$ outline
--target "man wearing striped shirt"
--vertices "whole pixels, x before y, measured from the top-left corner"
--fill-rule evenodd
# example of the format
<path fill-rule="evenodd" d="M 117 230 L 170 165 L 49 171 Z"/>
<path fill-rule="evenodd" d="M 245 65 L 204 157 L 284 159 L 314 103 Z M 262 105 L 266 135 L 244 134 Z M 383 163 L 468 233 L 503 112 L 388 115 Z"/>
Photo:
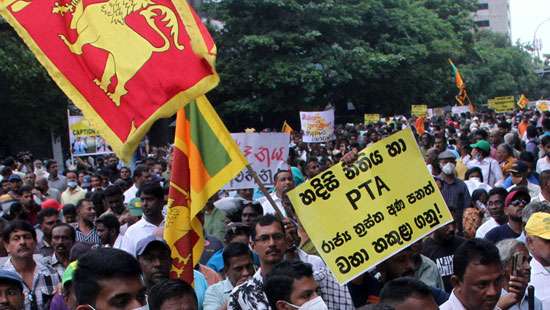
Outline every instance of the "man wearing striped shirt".
<path fill-rule="evenodd" d="M 76 241 L 86 243 L 93 245 L 101 245 L 101 240 L 95 228 L 94 224 L 96 217 L 96 213 L 91 200 L 87 199 L 83 199 L 78 202 L 77 207 L 77 213 L 78 221 L 75 227 L 76 231 Z"/>

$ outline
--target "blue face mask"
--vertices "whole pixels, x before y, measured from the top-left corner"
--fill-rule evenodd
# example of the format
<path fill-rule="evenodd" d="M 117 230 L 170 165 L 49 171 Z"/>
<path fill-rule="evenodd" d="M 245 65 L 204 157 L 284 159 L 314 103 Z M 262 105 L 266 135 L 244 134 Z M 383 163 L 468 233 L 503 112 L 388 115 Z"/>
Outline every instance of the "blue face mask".
<path fill-rule="evenodd" d="M 67 184 L 68 187 L 72 189 L 76 188 L 77 186 L 77 182 L 75 181 L 68 181 Z"/>

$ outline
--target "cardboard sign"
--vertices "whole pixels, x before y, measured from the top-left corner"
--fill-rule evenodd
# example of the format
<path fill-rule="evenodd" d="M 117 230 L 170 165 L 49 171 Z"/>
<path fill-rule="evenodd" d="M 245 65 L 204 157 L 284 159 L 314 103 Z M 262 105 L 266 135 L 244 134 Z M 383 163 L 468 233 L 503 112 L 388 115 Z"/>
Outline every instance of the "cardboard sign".
<path fill-rule="evenodd" d="M 68 120 L 69 124 L 69 131 L 70 151 L 73 156 L 84 156 L 105 154 L 109 154 L 113 152 L 111 148 L 101 136 L 97 130 L 91 126 L 90 122 L 82 116 L 69 116 Z"/>
<path fill-rule="evenodd" d="M 380 114 L 364 114 L 364 124 L 366 125 L 372 123 L 376 123 L 380 121 Z"/>
<path fill-rule="evenodd" d="M 488 100 L 488 106 L 496 112 L 499 113 L 509 112 L 513 112 L 515 105 L 515 100 L 513 96 L 507 96 L 505 97 L 497 97 Z"/>
<path fill-rule="evenodd" d="M 296 188 L 288 194 L 296 211 L 297 215 L 320 255 L 341 284 L 346 283 L 430 233 L 454 220 L 433 178 L 427 169 L 411 129 L 405 129 L 378 142 L 360 152 L 358 160 L 350 166 L 341 163 L 337 164 Z"/>
<path fill-rule="evenodd" d="M 465 105 L 461 106 L 453 106 L 451 110 L 453 115 L 460 115 L 464 113 L 470 112 L 469 105 Z"/>
<path fill-rule="evenodd" d="M 411 108 L 411 115 L 414 116 L 420 117 L 422 116 L 426 116 L 428 108 L 427 105 L 412 105 Z"/>
<path fill-rule="evenodd" d="M 264 185 L 271 188 L 274 184 L 273 178 L 278 169 L 285 163 L 288 158 L 290 135 L 286 133 L 231 133 L 233 138 L 239 146 L 245 157 Z M 246 168 L 223 188 L 230 190 L 236 189 L 253 188 L 258 187 Z"/>
<path fill-rule="evenodd" d="M 303 142 L 308 143 L 320 143 L 330 141 L 335 139 L 334 130 L 334 111 L 332 108 L 331 110 L 315 112 L 300 112 L 301 128 L 303 132 Z"/>

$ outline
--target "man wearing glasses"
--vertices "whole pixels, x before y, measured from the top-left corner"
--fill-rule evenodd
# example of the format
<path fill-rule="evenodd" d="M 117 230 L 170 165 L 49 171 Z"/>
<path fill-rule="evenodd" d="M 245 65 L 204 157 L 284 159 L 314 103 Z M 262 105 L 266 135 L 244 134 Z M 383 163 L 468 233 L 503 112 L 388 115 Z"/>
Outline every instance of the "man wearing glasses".
<path fill-rule="evenodd" d="M 494 228 L 486 234 L 485 238 L 495 244 L 496 243 L 502 240 L 512 238 L 516 238 L 520 236 L 522 231 L 522 212 L 524 207 L 530 202 L 531 198 L 526 187 L 514 187 L 506 197 L 504 207 L 504 211 L 508 219 L 507 223 Z"/>
<path fill-rule="evenodd" d="M 475 238 L 485 238 L 485 235 L 494 228 L 507 222 L 507 217 L 504 211 L 504 202 L 506 197 L 509 193 L 503 188 L 499 187 L 495 187 L 489 191 L 488 195 L 489 197 L 487 203 L 487 211 L 491 217 L 481 225 L 476 231 Z"/>

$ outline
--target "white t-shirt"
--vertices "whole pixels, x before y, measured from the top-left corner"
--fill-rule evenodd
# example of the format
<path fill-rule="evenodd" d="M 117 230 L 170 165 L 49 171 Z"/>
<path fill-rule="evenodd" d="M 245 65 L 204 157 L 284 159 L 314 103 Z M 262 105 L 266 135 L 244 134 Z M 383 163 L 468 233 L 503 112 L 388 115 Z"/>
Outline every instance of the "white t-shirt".
<path fill-rule="evenodd" d="M 478 238 L 484 238 L 487 233 L 492 229 L 500 225 L 491 217 L 491 218 L 481 225 L 476 231 L 475 237 Z"/>
<path fill-rule="evenodd" d="M 546 170 L 550 170 L 550 163 L 547 158 L 549 158 L 546 156 L 539 159 L 538 160 L 536 166 L 536 172 L 540 174 L 541 172 Z"/>

